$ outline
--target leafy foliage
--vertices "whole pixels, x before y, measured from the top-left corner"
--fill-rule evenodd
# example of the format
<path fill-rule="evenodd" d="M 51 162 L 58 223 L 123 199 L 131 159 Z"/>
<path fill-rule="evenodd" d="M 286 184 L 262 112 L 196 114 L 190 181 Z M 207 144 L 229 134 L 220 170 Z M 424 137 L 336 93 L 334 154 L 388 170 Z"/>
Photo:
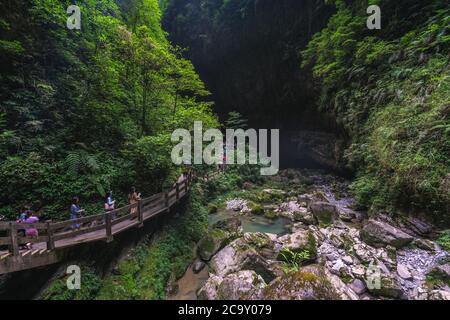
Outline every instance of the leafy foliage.
<path fill-rule="evenodd" d="M 402 208 L 406 210 L 426 211 L 437 221 L 449 223 L 448 216 L 450 199 L 449 184 L 450 152 L 448 100 L 450 89 L 449 66 L 449 9 L 444 1 L 426 1 L 412 4 L 408 1 L 369 1 L 383 7 L 383 25 L 381 30 L 370 31 L 365 26 L 367 1 L 360 0 L 350 4 L 343 1 L 335 1 L 337 12 L 330 20 L 327 28 L 316 34 L 302 55 L 303 68 L 310 68 L 317 83 L 321 90 L 318 105 L 319 109 L 335 118 L 337 124 L 344 130 L 349 142 L 345 157 L 350 168 L 358 170 L 357 179 L 353 186 L 354 193 L 360 205 L 376 210 Z"/>
<path fill-rule="evenodd" d="M 100 200 L 106 189 L 114 189 L 122 201 L 130 186 L 134 185 L 146 195 L 162 189 L 165 180 L 177 170 L 169 163 L 170 133 L 176 128 L 191 128 L 195 120 L 203 120 L 205 129 L 209 126 L 217 127 L 217 121 L 212 112 L 207 91 L 190 62 L 182 57 L 182 50 L 171 45 L 160 25 L 161 14 L 156 0 L 115 1 L 111 0 L 83 0 L 76 2 L 81 10 L 81 31 L 66 29 L 66 8 L 73 3 L 67 0 L 14 0 L 0 3 L 0 50 L 2 57 L 0 72 L 0 212 L 12 220 L 23 205 L 30 205 L 45 218 L 66 218 L 71 196 L 80 195 L 82 205 L 91 213 L 100 208 Z"/>

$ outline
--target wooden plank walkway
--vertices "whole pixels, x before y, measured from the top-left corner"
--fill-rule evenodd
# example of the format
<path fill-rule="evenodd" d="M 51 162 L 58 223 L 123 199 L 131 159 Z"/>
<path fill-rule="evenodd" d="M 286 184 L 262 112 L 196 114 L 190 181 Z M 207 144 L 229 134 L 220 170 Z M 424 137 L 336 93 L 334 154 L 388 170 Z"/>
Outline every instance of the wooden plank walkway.
<path fill-rule="evenodd" d="M 134 227 L 142 227 L 145 221 L 166 212 L 180 200 L 187 195 L 192 181 L 192 174 L 190 173 L 185 177 L 181 175 L 170 191 L 160 193 L 141 200 L 135 204 L 126 206 L 109 212 L 68 221 L 29 224 L 12 222 L 0 222 L 0 247 L 8 248 L 0 251 L 0 274 L 29 269 L 59 262 L 58 251 L 67 248 L 86 243 L 102 240 L 109 242 L 113 241 L 114 236 Z M 39 230 L 39 237 L 33 240 L 19 235 L 18 231 L 31 226 Z M 21 250 L 19 246 L 33 241 L 32 250 Z M 80 228 L 71 228 L 78 224 Z M 6 236 L 1 235 L 6 232 Z"/>

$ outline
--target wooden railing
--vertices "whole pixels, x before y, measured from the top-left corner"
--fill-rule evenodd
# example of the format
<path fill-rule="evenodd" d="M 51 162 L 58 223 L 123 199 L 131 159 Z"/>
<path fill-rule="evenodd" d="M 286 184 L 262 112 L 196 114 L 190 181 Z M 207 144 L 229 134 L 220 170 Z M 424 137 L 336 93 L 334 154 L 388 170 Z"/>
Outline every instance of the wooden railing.
<path fill-rule="evenodd" d="M 142 227 L 145 220 L 167 210 L 186 195 L 192 182 L 192 175 L 190 172 L 186 177 L 180 178 L 173 186 L 171 190 L 159 193 L 140 200 L 136 203 L 103 213 L 60 222 L 30 223 L 8 222 L 0 222 L 0 248 L 5 247 L 6 251 L 0 251 L 0 258 L 9 256 L 16 257 L 21 255 L 21 246 L 28 243 L 36 244 L 36 248 L 33 244 L 33 250 L 52 251 L 61 247 L 65 247 L 95 240 L 104 239 L 108 242 L 112 241 L 114 235 L 132 227 Z M 28 228 L 33 228 L 38 230 L 38 236 L 33 238 L 25 236 L 24 232 L 18 232 Z"/>

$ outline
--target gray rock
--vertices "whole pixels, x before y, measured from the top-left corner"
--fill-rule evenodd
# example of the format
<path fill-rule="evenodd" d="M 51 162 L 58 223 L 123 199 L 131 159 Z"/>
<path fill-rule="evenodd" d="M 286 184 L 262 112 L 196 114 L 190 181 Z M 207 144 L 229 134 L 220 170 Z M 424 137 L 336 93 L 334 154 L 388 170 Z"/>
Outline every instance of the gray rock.
<path fill-rule="evenodd" d="M 401 278 L 406 280 L 411 279 L 412 279 L 412 276 L 410 272 L 406 266 L 402 264 L 398 264 L 397 267 L 397 273 Z"/>
<path fill-rule="evenodd" d="M 264 299 L 269 300 L 331 300 L 342 299 L 329 279 L 324 268 L 317 265 L 310 265 L 310 266 L 303 268 L 299 271 L 286 274 L 276 279 L 265 288 L 264 293 Z"/>
<path fill-rule="evenodd" d="M 438 265 L 431 270 L 429 274 L 433 274 L 433 278 L 438 278 L 448 285 L 450 285 L 450 263 L 445 263 L 447 264 L 439 265 Z"/>
<path fill-rule="evenodd" d="M 212 272 L 221 277 L 225 277 L 229 274 L 244 270 L 253 270 L 265 280 L 269 282 L 275 278 L 278 274 L 278 270 L 276 268 L 276 264 L 269 263 L 270 260 L 266 260 L 262 255 L 266 250 L 275 250 L 269 246 L 272 246 L 274 239 L 268 234 L 254 233 L 246 233 L 243 237 L 235 240 L 214 255 L 209 264 L 211 272 Z M 277 253 L 269 253 L 275 257 Z"/>
<path fill-rule="evenodd" d="M 396 248 L 400 248 L 404 246 L 413 241 L 413 237 L 412 237 L 399 229 L 392 226 L 384 222 L 374 220 L 370 220 L 363 228 L 360 233 L 361 238 L 364 242 L 375 247 L 383 247 L 386 245 L 390 245 Z"/>
<path fill-rule="evenodd" d="M 365 282 L 359 279 L 356 279 L 352 281 L 349 286 L 356 294 L 360 295 L 366 292 L 367 290 L 365 283 Z"/>
<path fill-rule="evenodd" d="M 197 296 L 199 300 L 213 300 L 217 299 L 217 291 L 220 284 L 223 280 L 223 278 L 215 275 L 211 274 L 209 278 L 200 290 L 197 292 Z"/>
<path fill-rule="evenodd" d="M 354 265 L 356 266 L 352 266 L 350 270 L 353 275 L 357 278 L 362 279 L 365 277 L 366 271 L 365 267 L 362 265 Z"/>
<path fill-rule="evenodd" d="M 354 219 L 355 219 L 357 215 L 356 214 L 354 211 L 348 208 L 338 208 L 338 215 L 341 220 L 346 222 L 350 222 Z"/>
<path fill-rule="evenodd" d="M 316 220 L 315 221 L 314 217 L 311 212 L 307 211 L 308 212 L 299 211 L 295 211 L 293 214 L 294 221 L 298 221 L 303 223 L 307 225 L 310 225 L 315 224 Z"/>
<path fill-rule="evenodd" d="M 319 201 L 316 202 L 314 202 L 310 203 L 310 209 L 312 213 L 319 223 L 326 225 L 327 225 L 331 224 L 334 220 L 336 215 L 336 206 L 327 202 Z"/>
<path fill-rule="evenodd" d="M 262 299 L 263 294 L 263 290 L 266 285 L 264 281 L 261 276 L 257 275 L 254 271 L 244 270 L 236 273 L 231 274 L 225 277 L 222 282 L 218 285 L 217 292 L 217 299 L 224 300 L 258 300 Z"/>
<path fill-rule="evenodd" d="M 426 239 L 416 239 L 414 242 L 414 243 L 418 248 L 429 251 L 434 251 L 436 250 L 436 246 L 434 242 Z"/>
<path fill-rule="evenodd" d="M 342 271 L 345 267 L 346 266 L 341 259 L 339 259 L 335 261 L 331 269 L 330 268 L 330 272 L 336 275 L 340 276 Z"/>
<path fill-rule="evenodd" d="M 199 241 L 197 248 L 197 253 L 200 258 L 205 261 L 209 261 L 214 254 L 215 254 L 222 248 L 229 238 L 231 234 L 229 232 L 218 229 L 213 229 L 205 236 Z"/>
<path fill-rule="evenodd" d="M 280 250 L 280 254 L 278 256 L 278 260 L 285 260 L 286 250 L 284 249 L 289 249 L 290 251 L 297 252 L 303 252 L 307 251 L 309 254 L 309 259 L 313 260 L 317 258 L 317 246 L 316 241 L 311 231 L 305 230 L 301 230 L 292 234 L 288 234 L 278 238 L 278 241 L 282 243 L 282 246 Z"/>
<path fill-rule="evenodd" d="M 199 260 L 195 262 L 192 269 L 195 274 L 198 274 L 206 265 L 203 261 L 199 261 Z"/>
<path fill-rule="evenodd" d="M 450 292 L 442 290 L 432 290 L 428 295 L 428 299 L 431 300 L 450 300 Z"/>
<path fill-rule="evenodd" d="M 334 261 L 338 259 L 339 257 L 338 253 L 334 252 L 330 253 L 325 255 L 327 256 L 325 256 L 328 261 Z"/>
<path fill-rule="evenodd" d="M 410 229 L 417 234 L 421 236 L 425 236 L 430 234 L 433 230 L 433 229 L 432 225 L 418 218 L 410 216 L 406 218 L 405 223 L 409 229 Z"/>
<path fill-rule="evenodd" d="M 369 291 L 370 292 L 375 295 L 389 298 L 398 299 L 402 298 L 404 296 L 404 292 L 397 282 L 396 279 L 389 274 L 381 273 L 379 280 L 374 282 L 366 280 L 366 284 Z"/>
<path fill-rule="evenodd" d="M 342 261 L 348 265 L 354 264 L 353 263 L 353 259 L 349 256 L 343 256 L 342 259 Z"/>

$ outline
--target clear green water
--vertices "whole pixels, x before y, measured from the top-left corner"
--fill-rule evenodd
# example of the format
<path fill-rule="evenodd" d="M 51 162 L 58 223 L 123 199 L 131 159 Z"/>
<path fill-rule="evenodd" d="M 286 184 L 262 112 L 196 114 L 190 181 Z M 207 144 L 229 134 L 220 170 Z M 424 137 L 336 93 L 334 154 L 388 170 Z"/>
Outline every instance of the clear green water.
<path fill-rule="evenodd" d="M 258 216 L 249 214 L 243 216 L 239 215 L 232 211 L 228 210 L 219 210 L 218 212 L 213 214 L 209 215 L 209 224 L 210 226 L 219 221 L 227 219 L 231 217 L 238 217 L 242 224 L 243 232 L 259 232 L 277 234 L 277 235 L 284 234 L 288 232 L 288 227 L 290 220 L 283 217 L 279 217 L 275 219 L 269 219 L 262 216 Z"/>

